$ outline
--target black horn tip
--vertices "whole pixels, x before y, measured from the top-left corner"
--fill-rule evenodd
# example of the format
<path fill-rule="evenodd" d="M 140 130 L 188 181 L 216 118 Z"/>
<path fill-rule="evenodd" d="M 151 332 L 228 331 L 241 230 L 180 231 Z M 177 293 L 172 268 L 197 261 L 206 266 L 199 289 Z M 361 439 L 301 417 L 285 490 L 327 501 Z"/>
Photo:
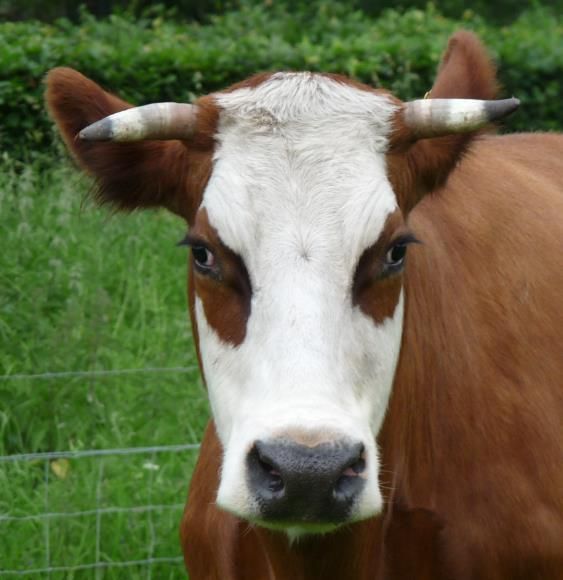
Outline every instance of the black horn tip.
<path fill-rule="evenodd" d="M 108 118 L 104 118 L 82 129 L 78 134 L 78 139 L 86 141 L 108 141 L 112 139 L 112 123 Z"/>
<path fill-rule="evenodd" d="M 502 118 L 514 112 L 520 106 L 520 100 L 514 97 L 508 99 L 493 101 L 486 101 L 485 107 L 488 119 L 492 121 Z"/>

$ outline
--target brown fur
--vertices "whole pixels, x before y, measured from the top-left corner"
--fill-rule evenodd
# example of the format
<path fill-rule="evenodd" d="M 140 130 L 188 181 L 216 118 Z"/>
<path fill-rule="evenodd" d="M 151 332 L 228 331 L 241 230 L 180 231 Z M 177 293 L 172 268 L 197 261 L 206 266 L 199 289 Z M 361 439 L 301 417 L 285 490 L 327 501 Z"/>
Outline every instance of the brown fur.
<path fill-rule="evenodd" d="M 359 261 L 355 274 L 352 291 L 354 304 L 360 307 L 365 314 L 372 317 L 376 323 L 381 323 L 395 312 L 403 282 L 403 277 L 400 273 L 386 277 L 381 278 L 384 259 L 390 244 L 402 233 L 407 231 L 400 211 L 398 210 L 388 217 L 382 233 L 376 243 L 365 251 Z"/>
<path fill-rule="evenodd" d="M 217 508 L 215 502 L 223 453 L 212 421 L 207 428 L 181 526 L 182 547 L 192 580 L 374 580 L 420 579 L 445 580 L 554 580 L 563 578 L 563 396 L 560 346 L 563 342 L 561 312 L 563 216 L 563 138 L 555 135 L 458 135 L 415 142 L 398 120 L 388 158 L 390 177 L 409 225 L 424 245 L 410 247 L 404 279 L 406 302 L 403 342 L 389 408 L 378 441 L 382 454 L 381 484 L 387 504 L 383 516 L 345 527 L 331 534 L 306 538 L 290 546 L 285 535 L 250 526 Z M 124 209 L 165 205 L 194 225 L 203 190 L 209 176 L 217 112 L 207 96 L 198 102 L 205 110 L 200 132 L 193 143 L 84 144 L 74 140 L 74 135 L 88 123 L 128 106 L 73 71 L 58 69 L 48 77 L 48 103 L 71 151 L 98 180 L 101 199 Z M 430 97 L 492 98 L 497 92 L 495 72 L 483 48 L 471 34 L 461 32 L 452 38 Z M 193 313 L 195 294 L 213 293 L 190 275 L 189 299 L 196 346 L 197 328 Z M 369 283 L 356 298 L 366 312 L 382 294 Z M 244 86 L 255 86 L 268 76 L 249 79 Z M 387 307 L 372 312 L 375 320 L 386 313 Z"/>
<path fill-rule="evenodd" d="M 563 578 L 563 454 L 561 368 L 561 289 L 563 272 L 553 264 L 551 256 L 561 255 L 563 202 L 561 162 L 563 138 L 552 135 L 520 135 L 479 138 L 440 194 L 425 198 L 412 214 L 410 226 L 424 242 L 424 247 L 413 247 L 406 276 L 406 314 L 403 347 L 386 422 L 380 437 L 385 468 L 395 475 L 396 494 L 406 507 L 423 507 L 441 515 L 445 523 L 442 539 L 446 568 L 454 578 Z"/>
<path fill-rule="evenodd" d="M 200 274 L 192 267 L 195 292 L 201 300 L 205 313 L 206 320 L 214 329 L 222 340 L 236 346 L 242 343 L 246 334 L 246 323 L 250 315 L 251 293 L 251 284 L 246 268 L 240 257 L 222 243 L 216 230 L 210 225 L 206 209 L 202 208 L 197 212 L 194 226 L 190 229 L 190 234 L 206 241 L 208 247 L 214 254 L 217 264 L 218 273 L 216 277 Z"/>

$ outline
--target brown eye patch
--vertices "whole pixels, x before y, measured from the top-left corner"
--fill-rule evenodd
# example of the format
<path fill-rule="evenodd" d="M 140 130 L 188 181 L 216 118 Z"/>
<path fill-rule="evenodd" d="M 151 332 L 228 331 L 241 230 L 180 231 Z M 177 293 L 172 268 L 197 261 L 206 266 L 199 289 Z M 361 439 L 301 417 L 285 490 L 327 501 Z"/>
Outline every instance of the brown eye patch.
<path fill-rule="evenodd" d="M 224 342 L 230 343 L 236 346 L 242 343 L 246 334 L 246 325 L 249 317 L 252 292 L 249 275 L 242 259 L 222 242 L 217 232 L 209 222 L 205 208 L 198 211 L 194 226 L 181 244 L 191 246 L 190 272 L 195 293 L 202 303 L 207 322 Z"/>
<path fill-rule="evenodd" d="M 399 299 L 402 282 L 400 274 L 403 268 L 407 246 L 418 241 L 415 236 L 406 228 L 400 211 L 398 210 L 388 217 L 382 233 L 376 243 L 366 249 L 360 258 L 354 277 L 352 289 L 353 304 L 360 307 L 363 312 L 372 318 L 378 324 L 394 314 Z"/>

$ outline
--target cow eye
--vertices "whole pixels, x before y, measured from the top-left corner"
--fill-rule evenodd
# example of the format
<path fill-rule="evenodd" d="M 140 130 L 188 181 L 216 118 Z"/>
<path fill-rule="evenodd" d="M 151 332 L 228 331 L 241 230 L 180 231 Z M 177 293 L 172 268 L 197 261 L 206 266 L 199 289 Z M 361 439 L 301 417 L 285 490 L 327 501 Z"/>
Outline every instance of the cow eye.
<path fill-rule="evenodd" d="M 400 268 L 403 264 L 406 254 L 407 248 L 407 244 L 402 242 L 394 245 L 389 249 L 385 257 L 385 263 L 386 267 L 396 269 Z"/>
<path fill-rule="evenodd" d="M 385 256 L 384 261 L 382 275 L 385 276 L 401 272 L 404 265 L 408 243 L 401 241 L 393 244 L 388 250 Z"/>
<path fill-rule="evenodd" d="M 398 238 L 389 246 L 384 259 L 383 276 L 401 271 L 404 265 L 408 245 L 422 243 L 412 233 L 408 232 Z"/>
<path fill-rule="evenodd" d="M 196 267 L 204 272 L 211 270 L 215 267 L 215 257 L 213 253 L 204 246 L 192 246 L 192 253 Z"/>

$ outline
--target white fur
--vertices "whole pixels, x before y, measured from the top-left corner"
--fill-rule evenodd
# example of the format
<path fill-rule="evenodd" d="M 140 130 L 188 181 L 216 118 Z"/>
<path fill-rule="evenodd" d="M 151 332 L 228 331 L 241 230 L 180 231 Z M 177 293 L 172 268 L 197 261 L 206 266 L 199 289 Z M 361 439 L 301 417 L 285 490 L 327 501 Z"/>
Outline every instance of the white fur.
<path fill-rule="evenodd" d="M 381 510 L 381 495 L 377 484 L 378 458 L 374 439 L 384 416 L 398 356 L 402 331 L 403 295 L 393 316 L 378 325 L 353 304 L 351 289 L 354 273 L 362 252 L 379 238 L 387 216 L 397 208 L 397 201 L 386 176 L 385 155 L 394 106 L 387 98 L 311 73 L 278 73 L 262 85 L 216 96 L 221 112 L 214 169 L 202 203 L 223 242 L 242 257 L 249 272 L 253 293 L 245 340 L 237 347 L 224 343 L 207 322 L 201 302 L 196 298 L 196 314 L 204 369 L 214 418 L 225 452 L 217 501 L 222 507 L 250 520 L 258 515 L 246 485 L 245 458 L 254 442 L 296 429 L 332 433 L 365 443 L 367 462 L 365 489 L 355 507 L 352 519 L 365 518 Z"/>

